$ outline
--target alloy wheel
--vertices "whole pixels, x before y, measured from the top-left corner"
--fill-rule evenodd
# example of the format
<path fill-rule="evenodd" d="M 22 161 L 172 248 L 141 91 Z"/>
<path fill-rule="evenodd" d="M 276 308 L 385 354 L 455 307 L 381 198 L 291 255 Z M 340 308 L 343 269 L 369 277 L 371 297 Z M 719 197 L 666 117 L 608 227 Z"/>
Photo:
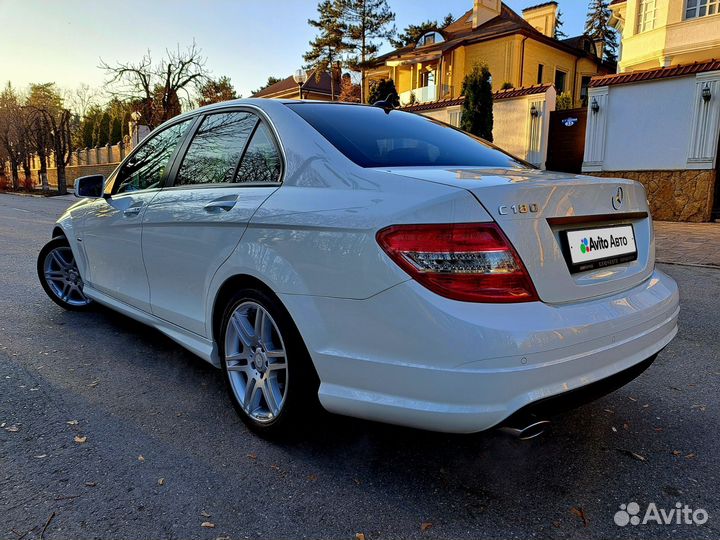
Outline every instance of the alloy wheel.
<path fill-rule="evenodd" d="M 92 301 L 83 294 L 83 282 L 79 272 L 71 249 L 67 246 L 60 246 L 51 250 L 47 255 L 43 263 L 43 274 L 46 282 L 51 291 L 62 301 L 72 306 L 79 307 L 86 306 Z"/>
<path fill-rule="evenodd" d="M 257 423 L 267 423 L 273 421 L 281 412 L 287 395 L 288 379 L 288 372 L 285 346 L 278 327 L 271 315 L 264 307 L 253 301 L 245 301 L 238 305 L 228 320 L 225 336 L 225 363 L 232 390 L 243 411 Z"/>

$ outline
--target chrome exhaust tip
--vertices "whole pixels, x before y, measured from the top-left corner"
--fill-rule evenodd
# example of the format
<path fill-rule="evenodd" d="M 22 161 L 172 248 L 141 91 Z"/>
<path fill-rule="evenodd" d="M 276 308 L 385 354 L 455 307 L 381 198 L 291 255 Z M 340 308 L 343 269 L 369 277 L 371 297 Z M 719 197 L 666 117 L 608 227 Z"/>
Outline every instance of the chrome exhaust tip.
<path fill-rule="evenodd" d="M 507 425 L 498 429 L 502 432 L 512 436 L 520 440 L 529 440 L 537 437 L 543 434 L 549 426 L 551 422 L 547 420 L 538 420 L 534 419 L 522 427 L 518 427 Z"/>

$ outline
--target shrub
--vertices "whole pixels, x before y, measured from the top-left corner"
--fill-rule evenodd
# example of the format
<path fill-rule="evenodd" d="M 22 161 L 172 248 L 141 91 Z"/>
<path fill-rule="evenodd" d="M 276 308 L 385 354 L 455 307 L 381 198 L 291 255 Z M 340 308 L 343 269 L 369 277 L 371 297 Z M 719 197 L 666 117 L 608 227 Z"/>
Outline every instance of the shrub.
<path fill-rule="evenodd" d="M 573 100 L 571 94 L 568 92 L 563 92 L 557 97 L 556 104 L 556 110 L 567 110 L 573 108 Z"/>
<path fill-rule="evenodd" d="M 493 96 L 490 71 L 486 65 L 477 64 L 469 74 L 463 80 L 461 93 L 464 97 L 461 116 L 461 129 L 491 142 L 493 138 L 492 132 L 493 128 Z"/>

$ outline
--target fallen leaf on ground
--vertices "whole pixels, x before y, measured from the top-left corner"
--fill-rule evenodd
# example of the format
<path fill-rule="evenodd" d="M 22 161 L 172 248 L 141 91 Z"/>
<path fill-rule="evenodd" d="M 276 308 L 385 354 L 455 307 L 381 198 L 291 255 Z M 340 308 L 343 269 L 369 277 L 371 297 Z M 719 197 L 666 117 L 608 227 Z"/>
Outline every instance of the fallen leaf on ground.
<path fill-rule="evenodd" d="M 71 421 L 67 421 L 66 424 L 71 425 L 78 425 L 78 420 L 69 420 Z"/>
<path fill-rule="evenodd" d="M 423 522 L 422 524 L 421 522 L 420 528 L 421 532 L 425 532 L 426 531 L 432 527 L 432 523 L 428 522 Z"/>
<path fill-rule="evenodd" d="M 706 405 L 702 404 L 697 404 L 699 405 L 695 405 L 691 406 L 691 409 L 696 410 L 694 409 L 699 410 L 704 412 L 706 409 Z"/>
<path fill-rule="evenodd" d="M 204 511 L 203 511 L 199 514 L 203 517 L 204 517 L 208 518 L 211 517 L 211 514 L 208 513 Z"/>
<path fill-rule="evenodd" d="M 252 460 L 256 460 L 257 459 L 257 455 L 254 453 L 250 453 L 245 456 Z"/>
<path fill-rule="evenodd" d="M 364 533 L 360 532 L 358 533 L 356 533 L 355 536 L 356 540 L 365 540 L 365 536 Z"/>
<path fill-rule="evenodd" d="M 201 524 L 201 527 L 206 528 L 213 528 L 215 527 L 214 523 L 207 521 L 206 521 Z"/>
<path fill-rule="evenodd" d="M 162 486 L 163 485 L 165 484 L 165 479 L 163 478 L 159 478 L 158 481 L 158 485 Z"/>
<path fill-rule="evenodd" d="M 145 459 L 143 455 L 139 455 L 137 459 L 139 460 L 137 461 L 144 462 L 145 460 Z"/>
<path fill-rule="evenodd" d="M 358 486 L 362 485 L 362 481 L 356 478 L 353 479 L 353 480 Z"/>
<path fill-rule="evenodd" d="M 617 432 L 617 428 L 613 426 L 612 429 L 613 432 Z"/>
<path fill-rule="evenodd" d="M 637 398 L 636 398 L 629 396 L 628 395 L 628 399 L 634 402 L 637 402 L 638 401 Z"/>
<path fill-rule="evenodd" d="M 42 459 L 48 456 L 47 455 L 47 454 L 43 454 L 39 455 L 35 455 L 34 458 L 38 459 Z"/>
<path fill-rule="evenodd" d="M 696 454 L 694 453 L 690 453 L 685 456 L 685 459 L 694 459 L 696 456 Z"/>
<path fill-rule="evenodd" d="M 98 484 L 96 482 L 89 481 L 84 483 L 84 485 L 88 487 L 94 487 Z"/>
<path fill-rule="evenodd" d="M 280 470 L 280 467 L 276 464 L 271 464 L 270 467 L 275 470 Z"/>
<path fill-rule="evenodd" d="M 679 450 L 674 450 L 670 453 L 674 456 L 680 456 L 682 452 Z"/>
<path fill-rule="evenodd" d="M 584 527 L 588 527 L 588 521 L 585 514 L 583 509 L 580 507 L 572 507 L 571 509 L 571 513 L 572 513 L 581 519 Z"/>
<path fill-rule="evenodd" d="M 88 387 L 94 388 L 98 385 L 100 381 L 99 380 L 95 380 L 88 384 Z"/>
<path fill-rule="evenodd" d="M 647 458 L 635 452 L 625 449 L 617 448 L 616 450 L 632 458 L 642 462 L 646 462 Z"/>
<path fill-rule="evenodd" d="M 17 432 L 19 431 L 19 427 L 15 425 L 13 425 L 5 428 L 6 431 L 11 432 Z"/>
<path fill-rule="evenodd" d="M 74 437 L 74 441 L 79 444 L 84 444 L 87 440 L 87 436 L 80 436 L 78 435 Z"/>
<path fill-rule="evenodd" d="M 314 474 L 310 474 L 309 476 L 308 474 L 308 480 L 313 481 L 313 482 L 317 480 L 318 476 Z"/>

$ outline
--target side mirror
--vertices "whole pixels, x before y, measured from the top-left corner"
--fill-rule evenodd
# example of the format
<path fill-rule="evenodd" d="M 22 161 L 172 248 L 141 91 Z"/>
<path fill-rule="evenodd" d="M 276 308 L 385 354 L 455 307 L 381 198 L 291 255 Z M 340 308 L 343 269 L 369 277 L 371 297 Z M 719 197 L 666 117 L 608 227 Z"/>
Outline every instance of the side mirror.
<path fill-rule="evenodd" d="M 75 196 L 81 198 L 102 198 L 105 178 L 103 175 L 90 175 L 75 179 L 74 188 Z"/>

